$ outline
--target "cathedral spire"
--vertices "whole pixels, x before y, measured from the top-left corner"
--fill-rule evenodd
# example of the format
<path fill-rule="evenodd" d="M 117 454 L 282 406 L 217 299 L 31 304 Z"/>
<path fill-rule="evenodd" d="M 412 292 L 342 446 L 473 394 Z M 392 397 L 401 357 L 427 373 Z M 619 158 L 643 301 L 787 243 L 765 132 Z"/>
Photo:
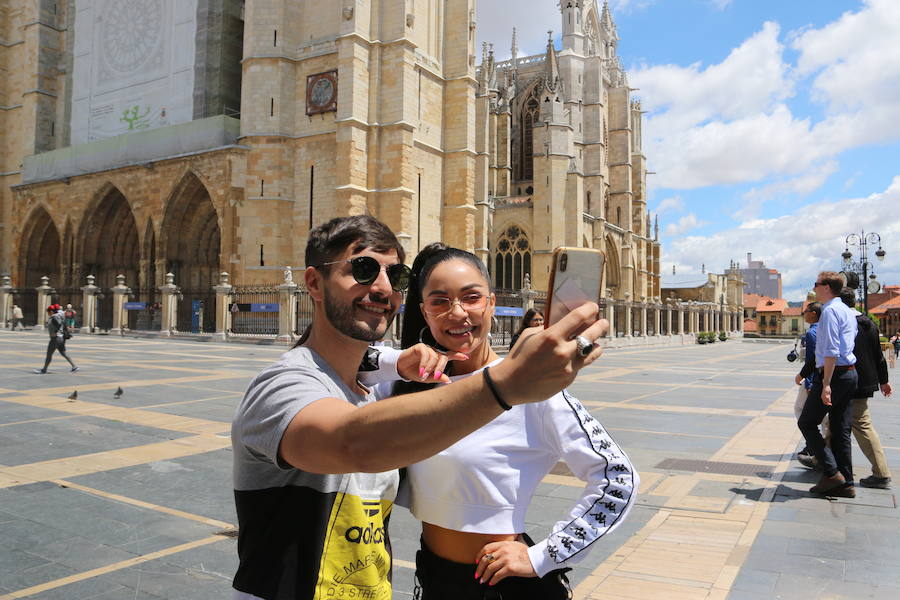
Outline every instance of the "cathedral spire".
<path fill-rule="evenodd" d="M 518 57 L 517 32 L 516 28 L 513 26 L 512 33 L 511 56 L 511 60 L 513 69 L 517 69 Z"/>
<path fill-rule="evenodd" d="M 553 38 L 553 30 L 548 30 L 548 42 L 546 54 L 545 64 L 544 83 L 548 91 L 552 93 L 558 93 L 560 86 L 559 66 Z"/>

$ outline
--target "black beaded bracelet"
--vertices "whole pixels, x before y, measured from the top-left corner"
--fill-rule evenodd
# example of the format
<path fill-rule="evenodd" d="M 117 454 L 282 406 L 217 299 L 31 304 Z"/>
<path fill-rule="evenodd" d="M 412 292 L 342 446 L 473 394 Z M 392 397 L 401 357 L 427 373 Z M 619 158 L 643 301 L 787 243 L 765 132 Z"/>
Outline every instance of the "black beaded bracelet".
<path fill-rule="evenodd" d="M 501 408 L 506 411 L 511 410 L 513 407 L 503 400 L 496 387 L 489 373 L 489 367 L 486 367 L 483 371 L 485 382 L 492 393 L 496 401 Z"/>

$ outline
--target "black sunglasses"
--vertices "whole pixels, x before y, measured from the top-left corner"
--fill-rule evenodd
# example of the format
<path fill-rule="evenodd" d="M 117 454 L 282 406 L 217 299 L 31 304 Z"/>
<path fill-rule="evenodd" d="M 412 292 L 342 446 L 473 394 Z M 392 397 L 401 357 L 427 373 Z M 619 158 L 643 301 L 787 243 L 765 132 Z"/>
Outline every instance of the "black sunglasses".
<path fill-rule="evenodd" d="M 356 282 L 363 285 L 371 285 L 377 278 L 383 267 L 376 259 L 370 256 L 361 256 L 351 259 L 328 262 L 313 267 L 317 268 L 347 262 L 351 263 L 351 274 Z M 411 271 L 410 267 L 402 263 L 398 263 L 385 267 L 388 278 L 393 290 L 398 291 L 404 291 L 408 288 Z"/>

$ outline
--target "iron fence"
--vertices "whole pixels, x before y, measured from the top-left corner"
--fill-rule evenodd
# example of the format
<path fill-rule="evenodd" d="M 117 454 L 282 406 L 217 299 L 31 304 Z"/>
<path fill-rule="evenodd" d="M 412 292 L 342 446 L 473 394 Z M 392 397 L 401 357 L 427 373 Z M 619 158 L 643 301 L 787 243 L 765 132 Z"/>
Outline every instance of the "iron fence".
<path fill-rule="evenodd" d="M 22 288 L 12 290 L 12 303 L 17 305 L 22 309 L 23 315 L 22 326 L 34 326 L 38 324 L 37 305 L 37 293 L 36 289 Z M 40 324 L 44 324 L 42 319 Z"/>
<path fill-rule="evenodd" d="M 112 329 L 113 325 L 113 305 L 114 297 L 112 292 L 100 292 L 96 294 L 96 318 L 95 323 L 96 329 L 103 331 L 108 331 Z"/>
<path fill-rule="evenodd" d="M 177 307 L 176 324 L 176 331 L 184 333 L 210 333 L 215 332 L 215 292 L 210 289 L 179 289 L 180 295 Z"/>
<path fill-rule="evenodd" d="M 297 297 L 296 310 L 295 335 L 302 336 L 306 330 L 312 323 L 314 312 L 314 304 L 308 292 L 302 289 L 295 292 Z"/>
<path fill-rule="evenodd" d="M 231 315 L 231 324 L 230 333 L 236 335 L 252 335 L 273 336 L 278 334 L 279 322 L 279 293 L 277 288 L 273 286 L 237 286 L 233 288 L 228 309 Z"/>
<path fill-rule="evenodd" d="M 139 331 L 160 331 L 162 323 L 162 313 L 158 290 L 152 288 L 146 289 L 132 288 L 132 292 L 125 305 L 127 317 L 127 329 Z"/>

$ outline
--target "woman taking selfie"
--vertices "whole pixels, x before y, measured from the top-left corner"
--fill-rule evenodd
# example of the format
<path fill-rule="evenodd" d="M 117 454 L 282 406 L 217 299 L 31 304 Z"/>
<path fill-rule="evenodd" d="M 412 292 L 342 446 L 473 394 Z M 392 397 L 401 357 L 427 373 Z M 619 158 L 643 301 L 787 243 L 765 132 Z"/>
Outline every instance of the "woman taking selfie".
<path fill-rule="evenodd" d="M 630 462 L 598 421 L 572 396 L 563 391 L 544 402 L 512 407 L 487 425 L 433 457 L 408 467 L 407 499 L 399 498 L 423 524 L 422 545 L 416 558 L 418 586 L 423 600 L 502 598 L 506 600 L 570 598 L 570 592 L 564 572 L 583 558 L 590 546 L 621 523 L 634 503 L 639 479 Z M 483 371 L 502 361 L 491 348 L 489 338 L 495 301 L 486 267 L 474 254 L 433 243 L 421 251 L 415 261 L 404 317 L 403 344 L 404 349 L 422 341 L 442 351 L 464 354 L 469 359 L 452 361 L 447 368 L 452 381 Z M 567 514 L 561 514 L 549 537 L 534 544 L 525 532 L 526 511 L 540 481 L 562 459 L 576 476 L 586 482 L 585 491 Z M 383 396 L 407 393 L 439 384 L 400 382 L 379 390 Z M 500 390 L 497 403 L 505 404 Z"/>
<path fill-rule="evenodd" d="M 532 308 L 525 312 L 519 328 L 511 338 L 509 346 L 510 351 L 524 331 L 525 330 L 532 327 L 540 327 L 544 325 L 544 317 L 540 310 Z"/>

